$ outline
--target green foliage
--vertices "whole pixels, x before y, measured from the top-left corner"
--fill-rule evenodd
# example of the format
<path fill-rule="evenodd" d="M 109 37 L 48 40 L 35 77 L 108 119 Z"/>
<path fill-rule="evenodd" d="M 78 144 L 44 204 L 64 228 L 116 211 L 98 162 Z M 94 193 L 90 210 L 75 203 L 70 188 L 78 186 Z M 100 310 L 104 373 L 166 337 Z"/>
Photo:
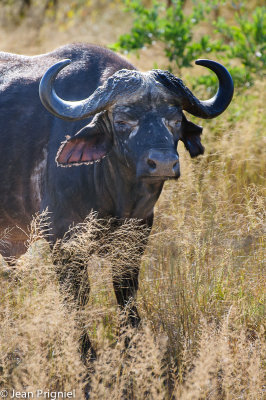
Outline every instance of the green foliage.
<path fill-rule="evenodd" d="M 217 22 L 213 22 L 217 32 L 221 34 L 228 44 L 226 46 L 226 54 L 229 59 L 239 59 L 248 72 L 253 73 L 259 72 L 265 67 L 266 59 L 265 51 L 266 45 L 266 7 L 257 7 L 252 15 L 251 21 L 248 18 L 248 13 L 246 9 L 244 12 L 237 11 L 235 14 L 235 20 L 238 25 L 229 25 L 224 18 L 219 18 Z"/>
<path fill-rule="evenodd" d="M 190 15 L 186 15 L 183 10 L 183 2 L 180 0 L 174 0 L 172 6 L 167 8 L 166 6 L 157 0 L 153 1 L 151 8 L 147 8 L 143 5 L 141 0 L 125 0 L 126 6 L 126 11 L 132 12 L 134 16 L 133 26 L 129 34 L 122 35 L 117 43 L 111 46 L 113 50 L 126 52 L 143 48 L 146 45 L 151 45 L 158 41 L 163 43 L 165 53 L 170 62 L 174 64 L 179 70 L 183 67 L 191 66 L 191 62 L 197 57 L 202 54 L 203 51 L 208 52 L 214 51 L 216 48 L 220 49 L 223 44 L 219 41 L 211 41 L 207 35 L 202 36 L 198 41 L 193 38 L 193 29 L 196 24 L 203 20 L 207 7 L 201 4 L 195 5 Z"/>
<path fill-rule="evenodd" d="M 179 0 L 173 0 L 172 5 L 168 8 L 161 2 L 154 0 L 149 8 L 144 6 L 142 0 L 124 0 L 127 12 L 131 12 L 134 16 L 133 25 L 130 32 L 121 36 L 117 42 L 110 47 L 116 51 L 121 51 L 125 53 L 145 48 L 146 45 L 150 46 L 158 42 L 163 44 L 164 52 L 170 63 L 168 68 L 179 73 L 182 68 L 190 67 L 195 59 L 199 57 L 209 58 L 210 53 L 215 57 L 219 52 L 219 58 L 223 58 L 223 63 L 228 67 L 233 76 L 236 86 L 249 86 L 253 83 L 254 77 L 262 74 L 265 67 L 265 33 L 266 29 L 265 7 L 257 7 L 249 19 L 247 5 L 242 3 L 238 8 L 234 3 L 233 22 L 229 22 L 224 18 L 220 17 L 215 21 L 210 23 L 212 12 L 219 11 L 221 6 L 227 1 L 215 1 L 195 2 L 190 13 L 184 12 L 183 2 Z M 210 75 L 202 77 L 196 82 L 212 88 L 216 79 Z M 195 27 L 202 22 L 208 25 L 207 29 L 211 34 L 199 35 Z"/>

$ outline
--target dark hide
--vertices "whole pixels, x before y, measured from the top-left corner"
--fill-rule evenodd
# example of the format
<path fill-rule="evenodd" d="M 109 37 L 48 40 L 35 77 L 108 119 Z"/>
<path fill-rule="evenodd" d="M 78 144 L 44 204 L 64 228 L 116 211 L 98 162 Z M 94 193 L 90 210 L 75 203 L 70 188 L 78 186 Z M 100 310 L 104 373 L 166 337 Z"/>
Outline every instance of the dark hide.
<path fill-rule="evenodd" d="M 56 89 L 59 95 L 70 100 L 78 100 L 87 96 L 95 91 L 98 86 L 104 83 L 109 76 L 121 68 L 133 69 L 134 67 L 125 60 L 110 51 L 100 47 L 79 44 L 65 46 L 53 52 L 39 56 L 29 57 L 0 52 L 0 149 L 1 153 L 0 162 L 0 231 L 10 226 L 12 230 L 9 237 L 11 245 L 0 250 L 6 256 L 20 254 L 26 236 L 23 232 L 27 227 L 35 213 L 48 207 L 53 214 L 57 216 L 61 200 L 63 209 L 52 222 L 55 238 L 63 234 L 73 222 L 82 221 L 91 209 L 106 210 L 106 206 L 100 207 L 95 200 L 95 190 L 89 190 L 90 195 L 88 199 L 88 188 L 94 186 L 93 177 L 97 169 L 99 184 L 103 179 L 103 174 L 99 172 L 97 166 L 84 166 L 80 168 L 66 170 L 56 166 L 55 158 L 61 144 L 68 134 L 72 137 L 92 119 L 76 122 L 68 122 L 57 119 L 45 110 L 40 101 L 38 91 L 40 80 L 46 70 L 56 62 L 65 58 L 69 58 L 73 61 L 70 67 L 62 72 L 56 82 Z M 77 212 L 75 205 L 80 206 Z M 57 219 L 61 220 L 58 227 Z"/>
<path fill-rule="evenodd" d="M 204 153 L 204 148 L 201 143 L 200 138 L 200 136 L 202 133 L 203 128 L 202 127 L 195 124 L 190 121 L 188 121 L 183 112 L 182 126 L 181 124 L 182 135 L 181 139 L 184 143 L 185 147 L 189 152 L 191 157 L 193 158 Z"/>
<path fill-rule="evenodd" d="M 34 57 L 27 57 L 0 52 L 0 229 L 13 228 L 10 234 L 10 247 L 2 250 L 4 256 L 18 255 L 23 252 L 23 242 L 27 239 L 25 233 L 34 213 L 48 208 L 51 220 L 51 242 L 63 236 L 70 226 L 83 221 L 93 209 L 102 219 L 111 217 L 122 221 L 127 218 L 137 218 L 143 226 L 151 228 L 153 220 L 153 211 L 166 179 L 176 179 L 180 176 L 177 149 L 178 140 L 182 140 L 193 158 L 203 152 L 200 137 L 202 129 L 188 121 L 182 112 L 178 96 L 162 83 L 155 81 L 155 87 L 147 85 L 143 92 L 137 92 L 139 73 L 133 70 L 134 80 L 130 84 L 130 70 L 136 69 L 130 63 L 108 50 L 94 46 L 76 44 L 62 47 L 54 52 Z M 91 118 L 70 122 L 55 117 L 44 108 L 39 98 L 38 89 L 41 78 L 47 69 L 57 62 L 68 57 L 73 62 L 62 70 L 55 82 L 55 89 L 59 96 L 66 100 L 77 101 L 88 97 L 115 72 L 126 68 L 124 85 L 117 79 L 108 81 L 115 89 L 119 94 L 119 101 Z M 122 308 L 134 299 L 138 286 L 138 267 L 114 282 L 114 289 L 118 303 Z M 129 319 L 132 325 L 136 326 L 139 320 L 135 306 L 131 305 Z M 89 347 L 89 341 L 85 333 L 82 347 L 84 355 Z M 127 96 L 122 96 L 125 83 L 128 90 Z M 72 168 L 60 168 L 68 165 Z"/>

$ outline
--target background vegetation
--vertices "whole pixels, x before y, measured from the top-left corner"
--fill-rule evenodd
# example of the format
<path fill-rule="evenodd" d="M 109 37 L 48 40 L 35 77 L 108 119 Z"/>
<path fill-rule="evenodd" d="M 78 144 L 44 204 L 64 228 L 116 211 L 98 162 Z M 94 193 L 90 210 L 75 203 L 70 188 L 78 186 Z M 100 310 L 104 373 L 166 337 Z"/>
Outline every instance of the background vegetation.
<path fill-rule="evenodd" d="M 154 0 L 150 7 L 144 7 L 142 0 L 126 0 L 127 10 L 132 13 L 134 17 L 133 25 L 130 32 L 121 36 L 116 44 L 111 47 L 115 50 L 122 50 L 126 52 L 140 49 L 147 45 L 151 46 L 158 41 L 162 44 L 165 54 L 169 61 L 168 69 L 181 73 L 182 68 L 191 67 L 193 61 L 198 57 L 209 54 L 213 57 L 219 57 L 228 68 L 232 75 L 235 85 L 239 87 L 252 85 L 255 73 L 257 77 L 265 74 L 265 67 L 266 57 L 265 53 L 266 33 L 266 7 L 255 7 L 252 11 L 246 1 L 231 3 L 233 11 L 229 16 L 225 13 L 228 7 L 228 0 L 206 0 L 202 2 L 193 1 L 191 9 L 185 9 L 184 1 L 174 0 L 167 4 Z M 195 87 L 199 83 L 204 84 L 210 89 L 217 84 L 214 75 L 208 75 L 195 80 Z M 205 23 L 205 32 L 199 34 L 197 25 Z M 213 16 L 216 17 L 210 21 Z"/>
<path fill-rule="evenodd" d="M 88 371 L 81 362 L 78 351 L 80 321 L 84 320 L 99 358 L 89 370 L 91 382 L 91 399 L 263 399 L 265 395 L 265 269 L 264 265 L 265 189 L 265 138 L 265 83 L 263 75 L 263 59 L 265 26 L 258 21 L 263 10 L 258 0 L 243 4 L 230 2 L 203 2 L 202 13 L 187 41 L 182 38 L 180 45 L 160 30 L 160 24 L 174 22 L 168 14 L 182 15 L 186 23 L 173 25 L 189 33 L 195 5 L 188 0 L 179 4 L 177 10 L 172 8 L 177 2 L 168 2 L 171 7 L 164 10 L 165 2 L 160 2 L 152 33 L 156 39 L 145 34 L 150 14 L 158 6 L 146 1 L 137 12 L 138 1 L 127 5 L 142 22 L 139 39 L 128 33 L 138 29 L 130 13 L 124 14 L 122 2 L 99 2 L 72 1 L 42 2 L 32 0 L 21 13 L 22 2 L 7 0 L 2 7 L 1 45 L 3 50 L 31 54 L 49 50 L 65 42 L 82 40 L 107 45 L 117 42 L 116 48 L 129 51 L 140 49 L 129 57 L 140 69 L 147 70 L 156 65 L 161 68 L 171 67 L 199 95 L 209 97 L 208 90 L 213 90 L 211 78 L 198 81 L 204 69 L 188 67 L 193 59 L 189 45 L 195 46 L 196 57 L 214 58 L 241 70 L 237 89 L 232 103 L 226 112 L 213 121 L 201 121 L 204 127 L 203 140 L 206 151 L 202 157 L 192 161 L 181 144 L 179 149 L 181 164 L 181 178 L 177 183 L 167 182 L 156 208 L 154 228 L 142 263 L 138 306 L 143 322 L 138 332 L 117 332 L 121 323 L 112 289 L 110 274 L 111 268 L 133 252 L 128 237 L 133 221 L 117 233 L 117 243 L 121 243 L 118 252 L 103 256 L 99 244 L 93 240 L 93 232 L 100 227 L 91 215 L 80 235 L 64 245 L 72 251 L 87 255 L 88 273 L 91 284 L 91 295 L 88 307 L 78 313 L 71 304 L 66 308 L 60 294 L 50 251 L 42 237 L 43 215 L 32 224 L 28 251 L 12 269 L 0 258 L 0 387 L 32 390 L 42 387 L 54 390 L 76 390 L 78 399 L 82 399 L 82 389 Z M 210 52 L 203 46 L 206 34 L 215 45 Z M 132 337 L 128 350 L 123 349 L 125 335 Z"/>

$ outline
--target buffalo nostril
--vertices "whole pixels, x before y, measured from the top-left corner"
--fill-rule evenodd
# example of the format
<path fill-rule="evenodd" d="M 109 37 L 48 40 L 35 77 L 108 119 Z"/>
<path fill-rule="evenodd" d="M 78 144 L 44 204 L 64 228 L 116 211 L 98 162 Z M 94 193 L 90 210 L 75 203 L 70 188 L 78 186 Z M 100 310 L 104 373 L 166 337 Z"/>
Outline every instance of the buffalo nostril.
<path fill-rule="evenodd" d="M 152 159 L 148 159 L 147 162 L 149 166 L 153 169 L 156 169 L 156 164 Z"/>
<path fill-rule="evenodd" d="M 173 165 L 173 169 L 174 168 L 177 166 L 178 162 L 177 160 Z"/>

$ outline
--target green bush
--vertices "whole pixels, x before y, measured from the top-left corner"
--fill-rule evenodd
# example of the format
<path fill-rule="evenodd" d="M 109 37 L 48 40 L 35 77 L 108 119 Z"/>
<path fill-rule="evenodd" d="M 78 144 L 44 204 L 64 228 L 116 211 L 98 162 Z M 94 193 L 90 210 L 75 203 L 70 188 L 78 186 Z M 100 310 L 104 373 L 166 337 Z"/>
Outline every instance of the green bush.
<path fill-rule="evenodd" d="M 144 7 L 142 0 L 124 0 L 126 7 L 126 11 L 133 13 L 133 25 L 130 32 L 123 35 L 119 38 L 118 42 L 109 47 L 116 51 L 121 51 L 125 53 L 138 50 L 154 44 L 158 41 L 163 44 L 165 54 L 169 61 L 169 69 L 180 73 L 182 68 L 190 67 L 195 59 L 199 57 L 210 58 L 209 54 L 217 58 L 217 53 L 232 74 L 236 86 L 241 87 L 251 86 L 255 77 L 262 75 L 265 68 L 265 43 L 266 7 L 257 7 L 250 19 L 246 3 L 238 6 L 233 3 L 233 22 L 228 22 L 225 18 L 219 17 L 215 22 L 210 22 L 213 10 L 218 10 L 224 5 L 228 5 L 226 1 L 215 1 L 195 2 L 190 13 L 185 13 L 182 0 L 173 0 L 170 8 L 156 0 L 153 1 L 151 7 Z M 212 88 L 216 81 L 214 76 L 208 75 L 201 78 L 196 82 Z M 207 23 L 211 35 L 199 35 L 196 28 L 202 22 Z"/>

